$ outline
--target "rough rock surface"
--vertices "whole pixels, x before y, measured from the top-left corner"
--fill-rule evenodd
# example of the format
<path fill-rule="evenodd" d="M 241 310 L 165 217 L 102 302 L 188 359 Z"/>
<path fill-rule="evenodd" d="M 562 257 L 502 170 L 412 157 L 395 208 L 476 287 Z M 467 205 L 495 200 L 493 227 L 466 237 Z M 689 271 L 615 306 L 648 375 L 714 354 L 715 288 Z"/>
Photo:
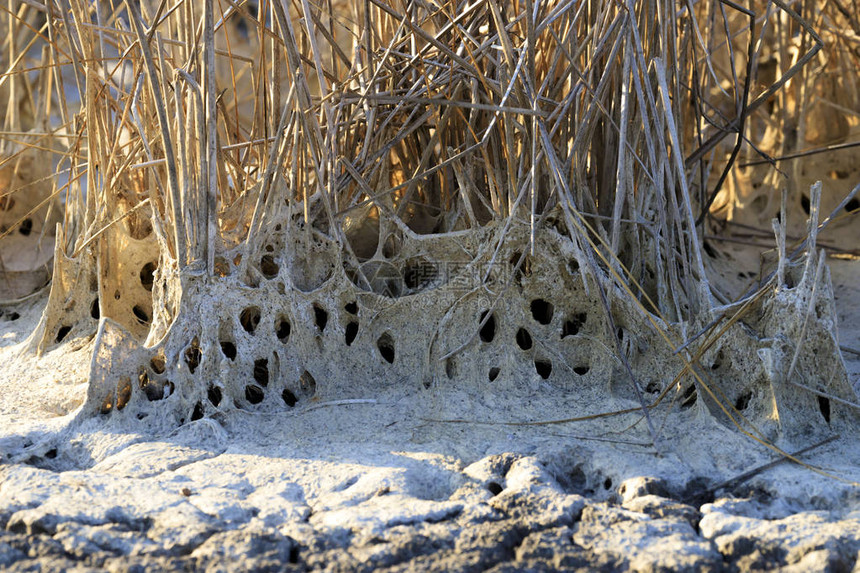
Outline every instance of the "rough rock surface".
<path fill-rule="evenodd" d="M 604 492 L 601 500 L 567 492 L 535 457 L 506 454 L 489 456 L 465 468 L 452 459 L 423 459 L 405 467 L 353 468 L 353 477 L 343 480 L 335 468 L 330 479 L 313 484 L 301 469 L 289 476 L 297 460 L 263 465 L 255 456 L 226 452 L 207 458 L 188 456 L 186 463 L 142 477 L 128 471 L 129 465 L 114 464 L 102 470 L 57 472 L 21 464 L 0 467 L 0 567 L 8 571 L 66 570 L 151 571 L 180 570 L 223 571 L 410 571 L 765 571 L 782 567 L 792 571 L 849 571 L 856 567 L 860 543 L 860 511 L 835 508 L 794 512 L 790 507 L 755 497 L 725 497 L 699 507 L 628 486 L 642 478 L 625 481 L 618 489 L 628 493 Z M 422 475 L 415 469 L 423 463 L 434 469 Z M 128 456 L 132 446 L 113 457 Z"/>

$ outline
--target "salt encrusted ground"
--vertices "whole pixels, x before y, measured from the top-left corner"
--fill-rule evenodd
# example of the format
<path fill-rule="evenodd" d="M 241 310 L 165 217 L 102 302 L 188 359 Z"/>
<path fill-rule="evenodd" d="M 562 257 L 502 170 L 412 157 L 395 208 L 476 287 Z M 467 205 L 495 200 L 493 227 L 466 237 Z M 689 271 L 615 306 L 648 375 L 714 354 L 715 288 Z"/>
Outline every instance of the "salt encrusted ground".
<path fill-rule="evenodd" d="M 786 463 L 713 495 L 705 489 L 773 458 L 763 448 L 708 420 L 675 428 L 670 419 L 663 430 L 668 445 L 662 455 L 639 443 L 640 433 L 610 434 L 599 423 L 524 427 L 433 422 L 441 400 L 460 402 L 464 419 L 516 419 L 516 402 L 502 400 L 490 410 L 451 392 L 420 402 L 395 390 L 353 404 L 322 404 L 306 412 L 262 415 L 238 411 L 188 423 L 167 436 L 151 436 L 94 419 L 71 433 L 59 435 L 85 397 L 89 341 L 70 344 L 36 361 L 16 348 L 39 318 L 41 300 L 3 312 L 0 346 L 0 568 L 11 570 L 265 570 L 269 569 L 502 571 L 545 570 L 797 570 L 860 571 L 860 490 Z M 860 262 L 831 260 L 843 346 L 860 350 Z M 849 480 L 860 481 L 860 455 L 856 436 L 845 436 L 803 457 L 807 461 Z M 846 350 L 845 356 L 853 382 L 860 378 L 860 356 Z"/>

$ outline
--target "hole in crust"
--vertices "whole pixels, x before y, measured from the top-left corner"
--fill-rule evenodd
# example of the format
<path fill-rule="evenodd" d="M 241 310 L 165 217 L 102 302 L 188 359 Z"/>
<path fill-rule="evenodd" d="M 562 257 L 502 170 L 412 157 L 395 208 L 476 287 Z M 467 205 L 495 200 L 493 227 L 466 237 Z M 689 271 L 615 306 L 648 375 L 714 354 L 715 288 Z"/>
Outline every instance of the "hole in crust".
<path fill-rule="evenodd" d="M 544 379 L 548 379 L 552 372 L 552 363 L 548 360 L 537 360 L 537 358 L 534 362 L 536 372 Z"/>
<path fill-rule="evenodd" d="M 606 491 L 611 489 L 613 484 L 613 480 L 611 478 L 607 477 L 604 481 L 603 483 L 603 487 Z"/>
<path fill-rule="evenodd" d="M 516 271 L 515 276 L 514 274 L 515 279 L 518 283 L 522 283 L 523 278 L 531 277 L 532 271 L 532 266 L 530 257 L 527 253 L 522 263 Z M 520 252 L 514 252 L 509 259 L 510 268 L 514 269 L 524 254 Z"/>
<path fill-rule="evenodd" d="M 250 334 L 254 334 L 255 331 L 260 321 L 261 315 L 260 309 L 255 306 L 244 308 L 240 315 L 240 323 L 243 329 Z"/>
<path fill-rule="evenodd" d="M 221 341 L 220 345 L 222 352 L 224 356 L 232 361 L 234 361 L 237 355 L 237 350 L 235 344 L 229 341 Z"/>
<path fill-rule="evenodd" d="M 521 328 L 517 331 L 516 338 L 516 342 L 519 347 L 523 350 L 528 350 L 532 348 L 533 344 L 532 338 L 529 332 L 525 328 Z"/>
<path fill-rule="evenodd" d="M 395 351 L 394 340 L 388 333 L 384 333 L 377 341 L 377 347 L 384 360 L 389 363 L 393 363 L 395 358 Z"/>
<path fill-rule="evenodd" d="M 345 303 L 344 310 L 348 313 L 354 315 L 358 314 L 358 306 L 356 301 L 353 301 L 346 304 Z"/>
<path fill-rule="evenodd" d="M 15 204 L 15 200 L 8 194 L 1 196 L 0 199 L 0 210 L 5 211 L 11 210 Z"/>
<path fill-rule="evenodd" d="M 230 263 L 225 259 L 221 257 L 215 257 L 214 262 L 214 274 L 222 278 L 227 277 L 230 273 Z"/>
<path fill-rule="evenodd" d="M 64 325 L 60 327 L 54 340 L 58 343 L 62 342 L 65 338 L 71 331 L 72 327 Z"/>
<path fill-rule="evenodd" d="M 543 299 L 534 299 L 531 303 L 530 307 L 533 318 L 538 322 L 545 325 L 550 324 L 554 313 L 554 308 L 553 304 Z"/>
<path fill-rule="evenodd" d="M 453 379 L 456 375 L 456 363 L 453 357 L 448 357 L 445 362 L 445 371 L 446 375 L 449 379 Z"/>
<path fill-rule="evenodd" d="M 32 219 L 28 218 L 21 222 L 18 230 L 21 235 L 25 236 L 29 236 L 32 232 L 33 224 Z"/>
<path fill-rule="evenodd" d="M 681 405 L 681 409 L 687 409 L 691 407 L 696 403 L 697 399 L 697 391 L 695 385 L 691 384 L 686 390 L 682 396 Z"/>
<path fill-rule="evenodd" d="M 184 358 L 191 374 L 194 374 L 200 363 L 201 357 L 201 352 L 199 347 L 199 343 L 196 336 L 192 341 L 190 346 L 185 351 Z"/>
<path fill-rule="evenodd" d="M 498 377 L 500 373 L 500 368 L 498 367 L 492 367 L 490 368 L 488 376 L 490 382 L 495 381 Z"/>
<path fill-rule="evenodd" d="M 163 355 L 157 355 L 152 357 L 150 361 L 150 365 L 152 369 L 155 373 L 160 374 L 164 373 L 166 368 L 166 361 Z"/>
<path fill-rule="evenodd" d="M 491 314 L 479 331 L 479 334 L 482 341 L 488 343 L 493 341 L 496 331 L 496 324 L 494 315 Z M 479 323 L 484 321 L 490 311 L 485 311 L 481 314 Z"/>
<path fill-rule="evenodd" d="M 145 369 L 141 369 L 138 379 L 139 383 L 139 387 L 144 393 L 149 401 L 157 401 L 165 398 L 173 393 L 174 387 L 173 383 L 168 380 L 162 383 L 149 379 Z"/>
<path fill-rule="evenodd" d="M 266 387 L 269 381 L 268 360 L 266 359 L 258 359 L 254 361 L 253 377 L 261 386 Z"/>
<path fill-rule="evenodd" d="M 148 291 L 152 291 L 154 282 L 154 273 L 157 267 L 156 262 L 147 262 L 141 269 L 139 275 L 141 284 L 144 289 Z"/>
<path fill-rule="evenodd" d="M 576 374 L 582 376 L 588 373 L 590 369 L 591 368 L 587 365 L 582 365 L 578 366 L 573 368 L 573 369 Z"/>
<path fill-rule="evenodd" d="M 130 236 L 135 239 L 140 240 L 144 239 L 152 233 L 152 225 L 148 217 L 145 216 L 138 212 L 132 212 L 125 220 Z"/>
<path fill-rule="evenodd" d="M 277 337 L 281 342 L 286 343 L 288 340 L 291 330 L 291 326 L 288 320 L 284 316 L 279 316 L 275 323 L 275 332 Z"/>
<path fill-rule="evenodd" d="M 245 396 L 248 401 L 252 404 L 258 404 L 263 401 L 264 397 L 264 393 L 261 387 L 252 384 L 245 387 Z"/>
<path fill-rule="evenodd" d="M 735 403 L 735 408 L 739 411 L 745 410 L 748 406 L 752 397 L 751 391 L 745 391 L 738 397 Z"/>
<path fill-rule="evenodd" d="M 562 328 L 562 333 L 561 337 L 564 338 L 568 336 L 573 336 L 578 334 L 587 319 L 587 313 L 577 313 L 569 317 L 565 322 Z"/>
<path fill-rule="evenodd" d="M 203 418 L 204 414 L 204 408 L 201 402 L 196 403 L 190 418 L 192 422 Z"/>
<path fill-rule="evenodd" d="M 492 481 L 487 484 L 487 488 L 490 493 L 494 496 L 499 495 L 503 491 L 503 487 L 498 483 L 494 481 Z"/>
<path fill-rule="evenodd" d="M 119 383 L 117 391 L 117 409 L 122 410 L 126 406 L 130 399 L 132 394 L 132 388 L 131 381 L 128 377 L 124 377 Z"/>
<path fill-rule="evenodd" d="M 288 389 L 284 389 L 282 393 L 282 398 L 286 405 L 290 407 L 294 407 L 298 401 L 296 395 L 292 391 Z"/>
<path fill-rule="evenodd" d="M 100 299 L 96 298 L 91 305 L 90 312 L 90 316 L 95 320 L 100 320 L 100 313 L 99 300 Z"/>
<path fill-rule="evenodd" d="M 818 401 L 819 409 L 823 417 L 828 424 L 830 424 L 831 418 L 831 408 L 830 399 L 823 396 L 818 396 Z"/>
<path fill-rule="evenodd" d="M 327 324 L 328 318 L 328 312 L 316 303 L 313 306 L 315 324 L 322 333 L 325 329 Z"/>
<path fill-rule="evenodd" d="M 266 279 L 274 279 L 278 274 L 280 269 L 279 265 L 275 262 L 274 258 L 271 254 L 266 254 L 261 258 L 260 265 L 261 272 Z"/>
<path fill-rule="evenodd" d="M 853 198 L 846 204 L 845 209 L 849 213 L 854 211 L 860 209 L 860 202 L 857 198 Z"/>
<path fill-rule="evenodd" d="M 347 346 L 350 346 L 357 336 L 359 328 L 359 323 L 352 321 L 346 325 L 345 330 L 345 342 Z"/>
<path fill-rule="evenodd" d="M 302 374 L 299 379 L 299 385 L 301 390 L 305 395 L 310 396 L 315 395 L 316 391 L 316 380 L 306 369 Z"/>
<path fill-rule="evenodd" d="M 720 350 L 717 355 L 712 365 L 711 366 L 711 370 L 717 370 L 722 366 L 724 358 L 724 355 L 722 350 Z"/>
<path fill-rule="evenodd" d="M 805 214 L 809 215 L 810 213 L 810 209 L 811 205 L 810 198 L 806 195 L 805 194 L 801 196 L 801 206 Z"/>
<path fill-rule="evenodd" d="M 103 401 L 101 405 L 99 410 L 101 414 L 105 415 L 110 413 L 113 409 L 114 397 L 114 392 L 110 391 Z"/>
<path fill-rule="evenodd" d="M 145 325 L 149 323 L 150 319 L 149 315 L 144 308 L 140 305 L 135 305 L 132 309 L 132 311 L 137 320 L 141 325 Z"/>
<path fill-rule="evenodd" d="M 208 399 L 213 406 L 217 407 L 220 403 L 222 399 L 222 394 L 221 389 L 217 386 L 213 385 L 209 385 L 207 391 L 207 395 Z"/>

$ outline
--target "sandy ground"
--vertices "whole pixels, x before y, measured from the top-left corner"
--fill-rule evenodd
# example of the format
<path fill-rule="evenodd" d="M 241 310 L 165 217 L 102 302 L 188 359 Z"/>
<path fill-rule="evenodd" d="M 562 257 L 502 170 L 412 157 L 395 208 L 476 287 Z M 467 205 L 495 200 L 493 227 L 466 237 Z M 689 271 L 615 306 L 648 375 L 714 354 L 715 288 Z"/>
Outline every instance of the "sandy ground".
<path fill-rule="evenodd" d="M 238 410 L 187 423 L 168 435 L 152 435 L 144 425 L 122 427 L 109 418 L 68 426 L 84 398 L 91 341 L 80 339 L 37 360 L 19 347 L 38 320 L 43 300 L 4 311 L 0 329 L 0 569 L 15 571 L 48 570 L 360 570 L 520 571 L 569 570 L 729 570 L 860 571 L 860 491 L 849 483 L 860 481 L 860 454 L 856 436 L 843 436 L 802 458 L 847 481 L 836 481 L 787 462 L 714 491 L 721 482 L 774 459 L 772 453 L 710 420 L 665 420 L 660 452 L 650 446 L 640 426 L 618 435 L 599 422 L 524 427 L 473 422 L 515 420 L 520 396 L 500 397 L 491 405 L 463 392 L 406 396 L 396 388 L 352 403 L 322 403 L 302 411 L 262 414 Z M 860 261 L 831 260 L 831 270 L 838 298 L 841 345 L 860 350 Z M 860 355 L 846 350 L 844 355 L 853 383 L 860 379 Z M 438 422 L 456 412 L 469 423 Z"/>

